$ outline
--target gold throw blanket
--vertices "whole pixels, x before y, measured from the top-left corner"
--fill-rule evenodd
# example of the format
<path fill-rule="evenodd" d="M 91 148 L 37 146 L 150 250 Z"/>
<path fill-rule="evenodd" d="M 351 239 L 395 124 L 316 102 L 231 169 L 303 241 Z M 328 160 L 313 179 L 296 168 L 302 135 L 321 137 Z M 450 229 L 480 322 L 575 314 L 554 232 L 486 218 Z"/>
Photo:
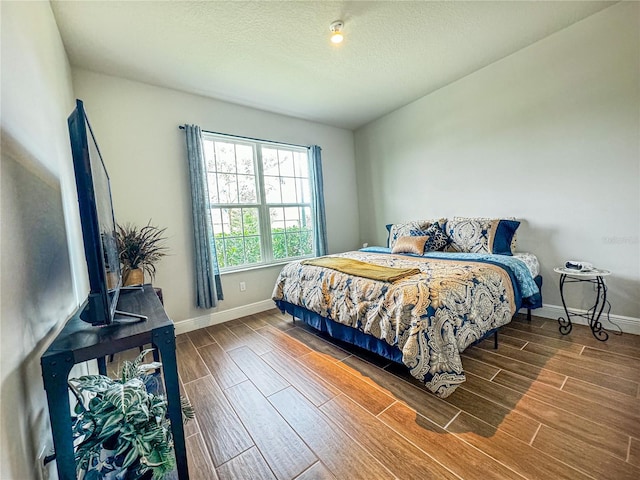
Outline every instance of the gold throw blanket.
<path fill-rule="evenodd" d="M 364 262 L 348 258 L 338 257 L 321 257 L 303 261 L 302 264 L 324 267 L 352 275 L 380 281 L 393 282 L 404 277 L 420 273 L 419 268 L 395 268 Z"/>

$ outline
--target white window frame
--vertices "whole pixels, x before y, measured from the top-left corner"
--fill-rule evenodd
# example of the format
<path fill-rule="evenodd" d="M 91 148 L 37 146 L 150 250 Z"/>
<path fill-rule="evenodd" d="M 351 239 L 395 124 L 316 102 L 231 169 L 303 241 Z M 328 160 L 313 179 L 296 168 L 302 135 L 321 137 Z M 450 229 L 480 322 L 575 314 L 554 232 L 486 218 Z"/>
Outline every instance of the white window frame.
<path fill-rule="evenodd" d="M 310 164 L 308 152 L 308 147 L 223 134 L 218 133 L 202 132 L 203 141 L 220 141 L 228 143 L 251 146 L 254 154 L 254 173 L 257 183 L 257 203 L 213 203 L 209 201 L 209 209 L 211 213 L 212 208 L 257 209 L 260 240 L 261 262 L 247 263 L 239 265 L 220 267 L 220 273 L 224 273 L 257 268 L 286 263 L 296 260 L 315 257 L 313 251 L 308 255 L 279 258 L 274 258 L 273 251 L 271 224 L 269 212 L 270 208 L 304 207 L 309 208 L 312 218 L 315 214 L 312 204 L 312 197 L 305 203 L 266 203 L 266 198 L 262 156 L 262 147 L 281 149 L 293 152 L 303 153 L 307 163 L 307 170 L 309 174 L 309 191 L 313 194 L 310 176 Z M 312 227 L 312 251 L 313 249 L 313 239 L 317 233 Z M 206 175 L 210 174 L 207 168 Z"/>

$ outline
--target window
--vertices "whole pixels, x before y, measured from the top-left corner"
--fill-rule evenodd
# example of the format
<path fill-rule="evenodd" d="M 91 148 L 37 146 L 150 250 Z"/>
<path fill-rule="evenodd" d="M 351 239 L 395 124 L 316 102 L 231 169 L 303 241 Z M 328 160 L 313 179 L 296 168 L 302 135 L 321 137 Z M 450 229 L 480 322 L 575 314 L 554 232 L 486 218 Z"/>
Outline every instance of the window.
<path fill-rule="evenodd" d="M 265 265 L 291 259 L 311 256 L 313 252 L 313 228 L 308 153 L 306 148 L 283 144 L 249 140 L 203 132 L 203 146 L 206 163 L 212 222 L 218 263 L 222 272 L 257 265 Z"/>

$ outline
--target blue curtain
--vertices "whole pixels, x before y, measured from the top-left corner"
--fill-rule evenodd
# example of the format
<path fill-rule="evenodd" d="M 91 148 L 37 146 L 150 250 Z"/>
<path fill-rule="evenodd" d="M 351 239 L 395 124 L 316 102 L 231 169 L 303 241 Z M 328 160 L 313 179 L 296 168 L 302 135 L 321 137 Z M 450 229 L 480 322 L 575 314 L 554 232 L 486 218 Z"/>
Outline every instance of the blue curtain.
<path fill-rule="evenodd" d="M 187 152 L 190 176 L 195 249 L 196 297 L 196 305 L 200 308 L 211 308 L 216 306 L 218 300 L 222 300 L 223 296 L 220 276 L 213 234 L 211 215 L 209 207 L 209 197 L 204 154 L 200 127 L 193 125 L 185 125 Z"/>
<path fill-rule="evenodd" d="M 328 251 L 327 244 L 326 219 L 325 207 L 323 189 L 323 181 L 321 155 L 321 147 L 314 145 L 309 147 L 310 176 L 312 192 L 312 204 L 314 223 L 314 253 L 317 257 L 326 255 Z"/>

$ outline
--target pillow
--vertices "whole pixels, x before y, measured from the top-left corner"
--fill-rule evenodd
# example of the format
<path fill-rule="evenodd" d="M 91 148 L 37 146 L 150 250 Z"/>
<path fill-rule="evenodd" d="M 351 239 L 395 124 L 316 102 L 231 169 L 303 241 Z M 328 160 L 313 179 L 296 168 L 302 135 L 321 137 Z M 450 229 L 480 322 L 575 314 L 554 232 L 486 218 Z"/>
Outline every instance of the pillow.
<path fill-rule="evenodd" d="M 425 244 L 424 248 L 424 252 L 443 250 L 448 243 L 448 238 L 446 234 L 443 229 L 445 221 L 444 223 L 443 221 L 442 226 L 439 221 L 432 224 L 424 233 L 428 238 Z"/>
<path fill-rule="evenodd" d="M 499 219 L 487 217 L 454 217 L 454 220 L 478 220 L 482 221 L 501 220 L 508 220 L 515 221 L 517 217 L 506 217 Z M 517 232 L 513 237 L 511 244 L 511 249 L 512 255 L 516 251 L 517 243 Z"/>
<path fill-rule="evenodd" d="M 429 238 L 428 236 L 400 236 L 396 241 L 392 250 L 392 254 L 405 253 L 412 253 L 418 255 L 422 255 L 425 248 L 425 244 Z"/>
<path fill-rule="evenodd" d="M 513 255 L 512 245 L 516 231 L 520 224 L 520 222 L 515 220 L 505 220 L 501 219 L 492 221 L 488 237 L 488 248 L 490 253 L 504 255 Z"/>
<path fill-rule="evenodd" d="M 514 217 L 505 217 L 501 219 L 498 219 L 486 217 L 454 217 L 454 220 L 478 220 L 482 221 L 501 220 L 507 220 L 514 221 L 517 219 Z M 513 236 L 511 243 L 511 249 L 512 255 L 516 251 L 517 243 L 517 232 Z"/>
<path fill-rule="evenodd" d="M 387 242 L 387 246 L 392 249 L 399 237 L 406 236 L 416 236 L 425 235 L 425 232 L 431 224 L 438 222 L 439 220 L 430 219 L 428 220 L 421 220 L 398 224 L 391 224 L 385 225 L 389 233 Z M 444 219 L 441 220 L 444 226 Z"/>
<path fill-rule="evenodd" d="M 447 222 L 445 229 L 450 241 L 446 251 L 470 252 L 475 253 L 490 253 L 506 255 L 512 255 L 515 246 L 514 237 L 520 222 L 512 219 L 466 218 L 460 217 L 454 217 L 454 219 Z"/>

